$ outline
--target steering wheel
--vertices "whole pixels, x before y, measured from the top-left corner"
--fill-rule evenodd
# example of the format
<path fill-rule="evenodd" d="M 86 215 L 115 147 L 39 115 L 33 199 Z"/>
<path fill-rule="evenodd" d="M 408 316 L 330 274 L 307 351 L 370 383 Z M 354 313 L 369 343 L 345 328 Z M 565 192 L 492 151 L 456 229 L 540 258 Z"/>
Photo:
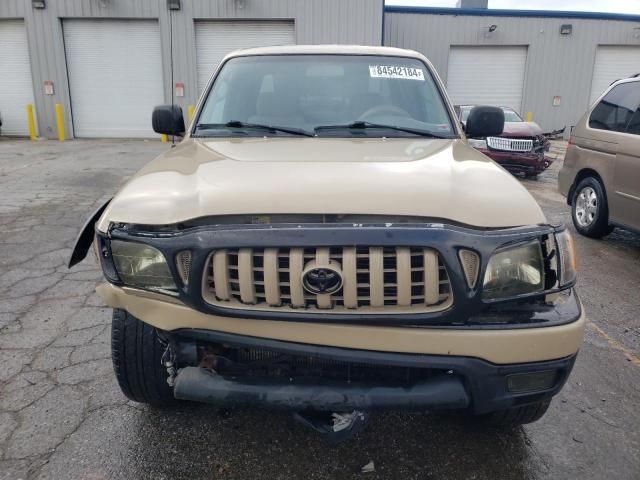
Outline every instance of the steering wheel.
<path fill-rule="evenodd" d="M 362 114 L 360 116 L 358 120 L 365 121 L 369 117 L 373 117 L 381 115 L 387 113 L 394 116 L 400 116 L 407 117 L 411 118 L 411 114 L 405 110 L 399 107 L 392 105 L 381 105 L 369 109 Z"/>

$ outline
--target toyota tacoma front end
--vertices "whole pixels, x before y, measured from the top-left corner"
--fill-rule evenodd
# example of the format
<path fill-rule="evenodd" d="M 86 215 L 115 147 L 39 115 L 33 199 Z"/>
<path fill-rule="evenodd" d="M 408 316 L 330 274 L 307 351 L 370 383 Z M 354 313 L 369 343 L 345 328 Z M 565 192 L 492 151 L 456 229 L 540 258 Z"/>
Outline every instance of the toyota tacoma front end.
<path fill-rule="evenodd" d="M 299 411 L 351 412 L 377 408 L 462 409 L 501 423 L 525 423 L 538 419 L 567 380 L 582 340 L 585 318 L 575 291 L 575 251 L 565 226 L 549 224 L 535 201 L 514 178 L 467 144 L 441 82 L 425 57 L 412 51 L 376 47 L 316 47 L 251 49 L 228 56 L 215 73 L 187 130 L 178 107 L 160 107 L 154 114 L 154 126 L 158 132 L 184 137 L 178 145 L 143 168 L 88 223 L 75 248 L 71 264 L 81 260 L 92 242 L 107 281 L 98 287 L 99 294 L 114 310 L 112 336 L 115 373 L 123 392 L 132 400 L 163 405 L 182 399 L 234 405 L 255 405 Z M 467 119 L 467 136 L 499 135 L 505 119 L 499 109 L 479 106 Z"/>

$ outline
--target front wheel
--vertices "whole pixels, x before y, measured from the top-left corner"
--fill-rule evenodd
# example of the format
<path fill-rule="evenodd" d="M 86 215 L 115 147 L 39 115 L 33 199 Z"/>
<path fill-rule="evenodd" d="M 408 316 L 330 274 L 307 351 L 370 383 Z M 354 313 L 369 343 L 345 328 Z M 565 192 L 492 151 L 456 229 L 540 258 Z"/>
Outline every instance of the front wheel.
<path fill-rule="evenodd" d="M 607 199 L 603 188 L 599 180 L 593 177 L 588 177 L 581 180 L 575 189 L 572 200 L 572 217 L 574 225 L 578 232 L 585 236 L 593 238 L 601 238 L 609 233 L 613 230 L 609 224 L 609 216 Z"/>
<path fill-rule="evenodd" d="M 162 358 L 166 348 L 154 328 L 137 319 L 124 310 L 114 308 L 112 320 L 112 358 L 115 374 L 121 390 L 129 399 L 159 407 L 169 406 L 177 403 L 171 387 L 167 383 L 168 374 L 166 369 L 162 364 Z"/>

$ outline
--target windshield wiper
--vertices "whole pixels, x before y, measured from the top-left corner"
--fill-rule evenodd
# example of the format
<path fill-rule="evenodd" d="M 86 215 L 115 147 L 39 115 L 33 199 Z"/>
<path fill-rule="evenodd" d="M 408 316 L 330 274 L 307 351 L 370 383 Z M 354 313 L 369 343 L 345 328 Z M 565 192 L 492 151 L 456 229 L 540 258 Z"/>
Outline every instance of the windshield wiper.
<path fill-rule="evenodd" d="M 297 135 L 313 137 L 313 133 L 300 129 L 293 128 L 259 124 L 250 123 L 239 121 L 230 121 L 225 123 L 211 124 L 200 124 L 196 125 L 196 129 L 201 130 L 208 130 L 224 128 L 254 129 L 266 130 L 272 132 L 282 132 L 294 135 Z"/>
<path fill-rule="evenodd" d="M 329 125 L 319 126 L 314 129 L 317 135 L 318 131 L 327 130 L 352 129 L 358 130 L 377 129 L 386 129 L 398 131 L 431 138 L 452 138 L 451 136 L 447 136 L 435 133 L 430 131 L 392 125 L 379 124 L 362 121 L 356 121 L 349 124 L 339 125 Z"/>

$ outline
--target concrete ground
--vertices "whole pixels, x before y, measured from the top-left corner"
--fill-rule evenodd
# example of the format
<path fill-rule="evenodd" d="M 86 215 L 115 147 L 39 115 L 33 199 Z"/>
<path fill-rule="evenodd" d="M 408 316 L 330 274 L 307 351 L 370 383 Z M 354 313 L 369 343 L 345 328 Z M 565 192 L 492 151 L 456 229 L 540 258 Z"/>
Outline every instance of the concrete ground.
<path fill-rule="evenodd" d="M 456 416 L 377 413 L 364 433 L 335 448 L 285 415 L 253 411 L 224 411 L 208 405 L 187 405 L 165 412 L 127 401 L 115 383 L 110 360 L 110 314 L 93 291 L 102 275 L 91 258 L 69 272 L 65 266 L 73 239 L 89 212 L 115 191 L 125 178 L 167 147 L 159 142 L 123 141 L 26 142 L 0 139 L 0 479 L 36 478 L 73 479 L 271 478 L 570 479 L 640 479 L 640 269 L 640 236 L 618 230 L 601 242 L 576 236 L 580 271 L 579 291 L 591 321 L 571 379 L 540 422 L 509 432 L 488 431 L 470 425 Z M 556 191 L 555 180 L 560 160 L 537 181 L 524 181 L 551 220 L 570 223 L 569 209 Z M 375 473 L 359 473 L 367 462 L 374 461 Z M 556 143 L 552 154 L 560 159 L 564 146 Z"/>

